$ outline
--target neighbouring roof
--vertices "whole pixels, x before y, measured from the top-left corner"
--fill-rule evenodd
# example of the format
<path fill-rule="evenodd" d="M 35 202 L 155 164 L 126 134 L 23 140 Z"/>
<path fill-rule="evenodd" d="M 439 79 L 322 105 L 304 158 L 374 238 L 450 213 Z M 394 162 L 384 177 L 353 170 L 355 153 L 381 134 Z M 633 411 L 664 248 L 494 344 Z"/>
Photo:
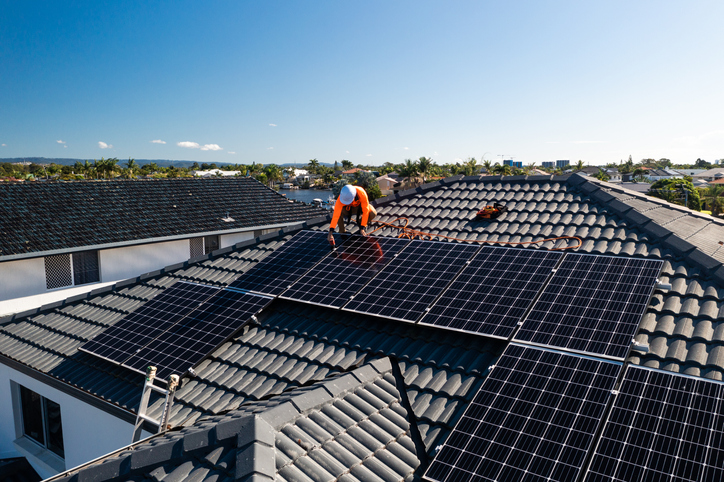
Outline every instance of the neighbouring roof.
<path fill-rule="evenodd" d="M 253 323 L 206 358 L 179 388 L 170 421 L 175 430 L 66 475 L 101 480 L 144 480 L 145 475 L 165 480 L 222 480 L 255 473 L 269 480 L 319 480 L 335 475 L 344 480 L 418 480 L 437 446 L 443 443 L 505 345 L 502 341 L 276 299 Z M 650 347 L 648 353 L 632 352 L 629 362 L 721 381 L 724 377 L 724 222 L 709 216 L 588 177 L 573 176 L 453 177 L 388 197 L 377 204 L 378 220 L 386 223 L 404 217 L 414 229 L 461 240 L 515 243 L 551 239 L 537 247 L 546 249 L 576 245 L 575 239 L 553 239 L 571 235 L 582 239 L 578 252 L 664 259 L 660 282 L 672 284 L 669 290 L 656 288 L 635 340 Z M 35 311 L 0 320 L 0 352 L 3 362 L 19 369 L 45 374 L 70 390 L 105 399 L 124 413 L 134 414 L 144 377 L 76 350 L 79 346 L 181 279 L 225 287 L 294 235 L 290 229 L 212 253 L 204 258 Z M 505 203 L 509 210 L 496 220 L 475 220 L 476 211 L 493 202 Z M 308 228 L 327 229 L 325 220 L 309 221 Z M 385 227 L 374 235 L 397 236 L 395 228 Z M 152 401 L 151 416 L 159 413 L 161 400 Z M 274 467 L 262 463 L 273 453 Z M 242 427 L 253 427 L 253 437 L 248 434 Z"/>
<path fill-rule="evenodd" d="M 253 179 L 244 177 L 224 179 L 179 179 L 125 180 L 70 182 L 0 183 L 0 261 L 7 257 L 141 240 L 277 225 L 296 223 L 326 213 L 324 209 L 287 199 Z M 227 215 L 235 220 L 230 222 L 222 221 Z"/>

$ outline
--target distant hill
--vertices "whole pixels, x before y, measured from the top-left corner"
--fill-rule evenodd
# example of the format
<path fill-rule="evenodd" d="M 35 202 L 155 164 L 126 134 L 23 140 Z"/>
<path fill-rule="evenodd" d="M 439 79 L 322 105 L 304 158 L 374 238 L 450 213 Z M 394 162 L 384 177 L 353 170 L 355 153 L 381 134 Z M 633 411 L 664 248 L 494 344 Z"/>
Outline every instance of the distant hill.
<path fill-rule="evenodd" d="M 34 157 L 26 157 L 24 158 L 0 158 L 0 163 L 8 163 L 29 162 L 37 164 L 43 164 L 74 165 L 77 161 L 82 163 L 87 160 L 93 161 L 89 159 L 54 158 Z M 190 168 L 196 161 L 200 165 L 202 163 L 197 161 L 178 160 L 146 159 L 135 159 L 136 163 L 141 166 L 150 163 L 155 163 L 160 167 L 168 167 L 173 166 L 179 168 Z M 302 168 L 308 164 L 306 163 L 288 163 L 280 164 L 281 167 L 291 166 Z M 320 162 L 322 166 L 333 167 L 335 163 L 326 163 Z M 232 164 L 227 162 L 215 162 L 216 165 L 221 165 Z M 120 159 L 119 165 L 123 166 L 126 159 Z"/>
<path fill-rule="evenodd" d="M 0 158 L 0 163 L 8 163 L 29 162 L 37 164 L 49 164 L 53 163 L 59 165 L 73 165 L 77 162 L 83 163 L 87 160 L 92 163 L 92 160 L 88 159 L 56 158 L 32 157 L 27 157 L 23 158 Z M 134 159 L 138 165 L 143 165 L 154 162 L 160 167 L 168 167 L 173 166 L 178 168 L 183 167 L 187 168 L 194 164 L 197 161 L 175 160 L 162 160 L 156 159 L 152 160 L 146 159 Z M 119 159 L 119 165 L 123 166 L 126 159 Z M 217 164 L 227 164 L 218 162 Z"/>

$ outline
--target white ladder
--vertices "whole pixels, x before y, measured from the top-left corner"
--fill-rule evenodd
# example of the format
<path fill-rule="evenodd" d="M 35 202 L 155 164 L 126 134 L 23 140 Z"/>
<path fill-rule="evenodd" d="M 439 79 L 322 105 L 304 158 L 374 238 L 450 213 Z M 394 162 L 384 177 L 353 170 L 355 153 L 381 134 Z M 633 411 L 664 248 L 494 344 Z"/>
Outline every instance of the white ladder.
<path fill-rule="evenodd" d="M 146 373 L 146 377 L 140 402 L 132 440 L 133 444 L 140 439 L 144 422 L 148 422 L 158 427 L 157 433 L 162 433 L 168 429 L 168 421 L 176 389 L 178 385 L 179 379 L 178 375 L 171 375 L 168 380 L 166 390 L 154 385 L 154 381 L 157 369 L 153 366 L 148 366 Z M 147 416 L 148 403 L 150 398 L 151 390 L 166 395 L 163 411 L 159 420 Z"/>

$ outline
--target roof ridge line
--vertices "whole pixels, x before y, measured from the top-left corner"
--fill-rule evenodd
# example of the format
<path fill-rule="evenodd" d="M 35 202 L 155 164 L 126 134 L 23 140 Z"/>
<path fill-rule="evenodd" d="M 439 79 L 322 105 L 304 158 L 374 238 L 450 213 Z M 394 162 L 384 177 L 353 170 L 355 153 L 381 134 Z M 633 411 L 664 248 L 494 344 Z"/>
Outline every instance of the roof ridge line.
<path fill-rule="evenodd" d="M 675 232 L 661 225 L 643 213 L 617 199 L 603 189 L 601 181 L 574 174 L 569 182 L 581 189 L 594 201 L 601 204 L 603 208 L 613 210 L 627 221 L 631 222 L 644 232 L 650 234 L 659 239 L 660 243 L 688 261 L 700 267 L 724 288 L 724 267 L 723 263 L 710 256 Z M 674 209 L 669 202 L 669 208 L 682 212 L 686 215 L 689 208 Z"/>

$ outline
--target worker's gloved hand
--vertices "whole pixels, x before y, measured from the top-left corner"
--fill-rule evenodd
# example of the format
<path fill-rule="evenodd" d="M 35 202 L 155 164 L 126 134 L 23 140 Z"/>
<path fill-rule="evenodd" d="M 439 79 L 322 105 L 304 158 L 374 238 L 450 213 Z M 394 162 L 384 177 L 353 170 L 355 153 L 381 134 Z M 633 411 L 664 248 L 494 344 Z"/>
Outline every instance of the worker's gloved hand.
<path fill-rule="evenodd" d="M 367 234 L 365 230 L 365 228 L 360 228 L 360 234 L 363 236 L 367 236 Z"/>
<path fill-rule="evenodd" d="M 328 232 L 328 238 L 327 236 L 328 241 L 330 244 L 333 243 L 334 240 L 333 236 L 333 232 L 331 231 Z"/>

